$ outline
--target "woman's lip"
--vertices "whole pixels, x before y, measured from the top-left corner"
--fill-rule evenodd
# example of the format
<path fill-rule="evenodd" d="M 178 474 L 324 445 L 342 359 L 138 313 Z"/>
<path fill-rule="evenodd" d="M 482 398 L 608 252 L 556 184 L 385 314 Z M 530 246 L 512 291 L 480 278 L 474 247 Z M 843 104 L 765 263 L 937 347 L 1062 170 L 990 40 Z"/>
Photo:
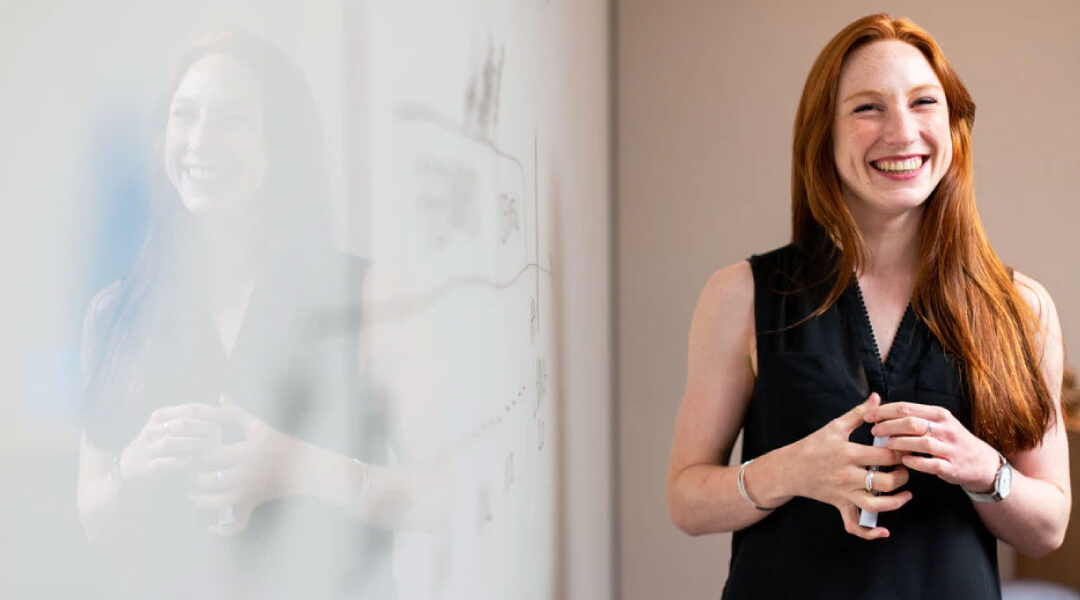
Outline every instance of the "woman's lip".
<path fill-rule="evenodd" d="M 910 158 L 921 157 L 925 160 L 929 159 L 929 154 L 923 153 L 913 153 L 915 154 L 899 155 L 894 155 L 878 157 L 869 161 L 872 163 L 885 160 L 892 161 L 900 161 L 910 159 Z"/>

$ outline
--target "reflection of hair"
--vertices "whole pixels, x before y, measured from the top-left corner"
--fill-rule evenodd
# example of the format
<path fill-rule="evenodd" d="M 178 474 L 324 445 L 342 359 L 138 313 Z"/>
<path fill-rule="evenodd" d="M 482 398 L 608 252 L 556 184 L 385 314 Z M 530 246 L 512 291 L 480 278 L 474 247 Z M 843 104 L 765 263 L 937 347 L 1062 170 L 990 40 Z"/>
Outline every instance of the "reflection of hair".
<path fill-rule="evenodd" d="M 252 71 L 262 99 L 264 117 L 262 125 L 266 142 L 267 175 L 249 208 L 256 231 L 253 236 L 259 265 L 274 270 L 301 270 L 315 262 L 304 258 L 323 256 L 333 249 L 330 221 L 330 203 L 321 130 L 316 105 L 301 71 L 268 41 L 244 32 L 233 31 L 205 36 L 187 49 L 177 63 L 172 83 L 162 102 L 155 125 L 158 131 L 165 130 L 170 100 L 190 67 L 203 56 L 222 53 L 238 59 Z M 133 388 L 140 354 L 169 336 L 160 316 L 168 314 L 171 321 L 177 319 L 173 310 L 191 297 L 181 262 L 191 253 L 188 236 L 197 219 L 187 213 L 164 172 L 160 140 L 153 161 L 155 183 L 147 235 L 133 266 L 116 289 L 92 339 L 86 393 L 88 413 L 91 417 L 89 432 L 94 434 L 94 416 L 101 417 L 102 404 L 114 409 Z"/>
<path fill-rule="evenodd" d="M 792 169 L 792 204 L 793 240 L 821 260 L 833 265 L 834 284 L 815 316 L 826 311 L 852 282 L 855 270 L 866 262 L 862 237 L 843 199 L 832 147 L 832 131 L 838 82 L 843 61 L 855 50 L 875 41 L 898 40 L 912 45 L 924 55 L 940 81 L 947 100 L 953 151 L 952 163 L 928 201 L 920 227 L 921 245 L 920 262 L 912 307 L 949 352 L 961 359 L 972 407 L 974 431 L 1004 453 L 1037 446 L 1054 415 L 1050 394 L 1040 373 L 1033 342 L 1037 324 L 1031 310 L 1014 285 L 1011 274 L 995 254 L 980 223 L 975 204 L 971 140 L 975 109 L 972 99 L 933 38 L 911 21 L 880 14 L 863 17 L 844 28 L 822 49 L 807 78 L 795 120 Z"/>

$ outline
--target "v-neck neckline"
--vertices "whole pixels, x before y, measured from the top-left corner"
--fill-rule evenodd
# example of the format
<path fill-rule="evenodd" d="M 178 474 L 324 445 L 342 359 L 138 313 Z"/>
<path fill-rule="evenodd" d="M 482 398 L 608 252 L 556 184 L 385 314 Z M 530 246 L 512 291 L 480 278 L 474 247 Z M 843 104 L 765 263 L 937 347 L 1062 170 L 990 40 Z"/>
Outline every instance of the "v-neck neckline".
<path fill-rule="evenodd" d="M 895 331 L 887 354 L 883 360 L 876 335 L 875 335 L 863 292 L 856 276 L 853 280 L 853 286 L 858 304 L 862 314 L 862 321 L 864 334 L 870 343 L 877 365 L 882 370 L 882 376 L 893 361 L 898 349 L 897 342 L 901 340 L 901 335 L 905 333 L 913 316 L 912 302 L 909 300 Z"/>

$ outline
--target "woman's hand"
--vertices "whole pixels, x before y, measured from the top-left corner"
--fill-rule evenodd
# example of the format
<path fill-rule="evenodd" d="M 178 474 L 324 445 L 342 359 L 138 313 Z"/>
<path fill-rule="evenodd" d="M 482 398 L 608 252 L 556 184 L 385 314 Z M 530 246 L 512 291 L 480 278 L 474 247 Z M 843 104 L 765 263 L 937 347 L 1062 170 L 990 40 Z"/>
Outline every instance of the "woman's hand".
<path fill-rule="evenodd" d="M 896 453 L 889 449 L 850 442 L 849 437 L 854 430 L 863 424 L 865 416 L 880 406 L 880 396 L 873 392 L 863 403 L 793 445 L 795 461 L 790 470 L 796 494 L 835 506 L 840 513 L 847 532 L 867 540 L 888 537 L 890 532 L 884 527 L 867 528 L 859 525 L 859 509 L 880 513 L 898 509 L 913 498 L 910 490 L 890 495 L 875 495 L 865 489 L 869 466 L 881 467 L 899 464 Z M 872 481 L 874 492 L 893 492 L 908 482 L 909 472 L 900 465 L 890 472 L 875 471 Z"/>
<path fill-rule="evenodd" d="M 193 466 L 196 460 L 220 442 L 223 423 L 228 420 L 220 408 L 209 405 L 194 403 L 163 407 L 154 411 L 141 430 L 119 455 L 119 470 L 125 487 L 145 489 L 164 474 L 176 472 Z"/>
<path fill-rule="evenodd" d="M 890 436 L 885 448 L 905 452 L 900 461 L 909 468 L 935 475 L 949 483 L 959 485 L 974 492 L 988 492 L 993 488 L 995 476 L 1000 463 L 997 451 L 973 434 L 956 419 L 950 411 L 942 407 L 902 402 L 879 405 L 866 412 L 864 420 L 875 424 L 872 431 L 875 436 Z M 916 456 L 916 451 L 930 456 Z"/>
<path fill-rule="evenodd" d="M 282 497 L 290 492 L 289 485 L 296 462 L 301 454 L 303 442 L 273 428 L 223 397 L 221 409 L 231 422 L 239 426 L 244 439 L 236 443 L 221 445 L 207 455 L 201 463 L 201 469 L 194 474 L 193 489 L 187 496 L 197 507 L 219 511 L 232 510 L 232 519 L 209 527 L 208 532 L 213 535 L 232 535 L 246 530 L 253 510 L 263 503 Z"/>

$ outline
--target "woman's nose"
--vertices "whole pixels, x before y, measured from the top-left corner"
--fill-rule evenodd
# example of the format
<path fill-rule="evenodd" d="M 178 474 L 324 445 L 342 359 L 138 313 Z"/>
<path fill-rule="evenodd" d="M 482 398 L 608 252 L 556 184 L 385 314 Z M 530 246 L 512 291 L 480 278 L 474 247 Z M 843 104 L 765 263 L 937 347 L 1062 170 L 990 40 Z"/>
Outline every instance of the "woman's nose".
<path fill-rule="evenodd" d="M 207 129 L 206 125 L 206 121 L 204 117 L 200 117 L 192 126 L 188 138 L 188 144 L 191 149 L 197 149 L 203 146 L 206 140 Z"/>
<path fill-rule="evenodd" d="M 889 112 L 886 122 L 884 134 L 884 141 L 889 144 L 895 146 L 906 146 L 918 141 L 918 124 L 915 116 L 905 108 L 899 108 Z"/>
<path fill-rule="evenodd" d="M 192 123 L 188 135 L 188 145 L 191 150 L 198 150 L 213 144 L 214 141 L 218 134 L 219 126 L 208 118 L 206 114 L 200 114 L 198 118 Z"/>

